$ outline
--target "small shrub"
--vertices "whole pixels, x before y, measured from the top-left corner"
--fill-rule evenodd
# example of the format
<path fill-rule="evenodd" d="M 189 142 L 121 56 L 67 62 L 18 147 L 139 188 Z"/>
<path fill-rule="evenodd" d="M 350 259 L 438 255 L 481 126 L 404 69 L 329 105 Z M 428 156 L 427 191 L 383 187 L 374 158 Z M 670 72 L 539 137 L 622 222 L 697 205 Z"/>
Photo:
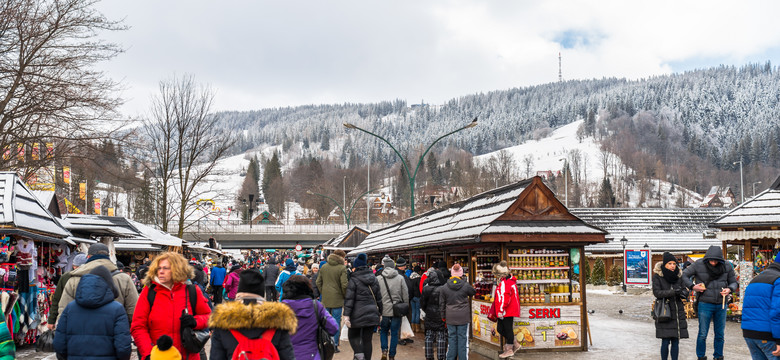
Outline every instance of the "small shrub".
<path fill-rule="evenodd" d="M 621 285 L 623 280 L 623 270 L 622 266 L 619 266 L 615 265 L 611 267 L 607 281 L 607 284 L 611 286 Z"/>
<path fill-rule="evenodd" d="M 591 283 L 594 285 L 605 285 L 606 283 L 605 265 L 602 259 L 598 258 L 595 262 L 591 275 Z"/>

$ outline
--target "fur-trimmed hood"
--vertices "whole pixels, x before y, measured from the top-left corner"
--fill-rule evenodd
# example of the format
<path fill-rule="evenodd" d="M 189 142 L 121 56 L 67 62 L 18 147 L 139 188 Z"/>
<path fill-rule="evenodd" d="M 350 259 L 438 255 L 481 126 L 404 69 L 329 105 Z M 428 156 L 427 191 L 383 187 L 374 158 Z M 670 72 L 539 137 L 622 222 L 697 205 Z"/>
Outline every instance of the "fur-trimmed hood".
<path fill-rule="evenodd" d="M 274 328 L 288 331 L 290 334 L 294 334 L 297 328 L 297 318 L 294 312 L 288 305 L 277 302 L 267 302 L 260 304 L 252 304 L 246 305 L 241 302 L 235 301 L 221 304 L 215 307 L 209 320 L 208 327 L 228 330 L 233 329 Z"/>
<path fill-rule="evenodd" d="M 656 263 L 654 267 L 653 272 L 661 277 L 663 277 L 663 273 L 661 269 L 663 265 L 663 263 L 664 262 L 660 261 Z M 677 269 L 677 273 L 678 277 L 682 278 L 682 271 L 680 267 L 678 265 Z"/>

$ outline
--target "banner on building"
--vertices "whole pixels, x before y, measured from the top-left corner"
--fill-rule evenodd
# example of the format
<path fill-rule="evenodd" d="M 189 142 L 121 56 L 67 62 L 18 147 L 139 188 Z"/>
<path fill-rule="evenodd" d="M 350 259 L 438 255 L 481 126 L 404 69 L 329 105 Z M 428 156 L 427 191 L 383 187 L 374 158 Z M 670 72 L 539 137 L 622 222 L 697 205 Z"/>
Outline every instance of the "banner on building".
<path fill-rule="evenodd" d="M 63 182 L 66 184 L 71 184 L 71 172 L 70 167 L 66 166 L 64 166 L 63 169 Z"/>
<path fill-rule="evenodd" d="M 46 143 L 46 159 L 53 159 L 54 157 L 54 143 Z"/>
<path fill-rule="evenodd" d="M 82 200 L 86 200 L 86 183 L 79 183 L 79 199 Z"/>
<path fill-rule="evenodd" d="M 107 216 L 115 216 L 114 213 L 114 208 L 110 208 L 112 207 L 108 208 L 107 209 Z"/>
<path fill-rule="evenodd" d="M 97 215 L 101 215 L 101 199 L 99 198 L 94 198 L 94 213 Z"/>
<path fill-rule="evenodd" d="M 25 159 L 25 145 L 22 143 L 18 143 L 17 148 L 17 159 L 20 161 L 24 161 Z"/>
<path fill-rule="evenodd" d="M 82 212 L 71 202 L 66 198 L 64 198 L 64 201 L 66 206 L 66 210 L 68 214 L 81 214 Z"/>
<path fill-rule="evenodd" d="M 40 152 L 39 143 L 35 142 L 37 143 L 33 143 L 32 147 L 32 151 L 31 156 L 32 160 L 40 160 Z"/>

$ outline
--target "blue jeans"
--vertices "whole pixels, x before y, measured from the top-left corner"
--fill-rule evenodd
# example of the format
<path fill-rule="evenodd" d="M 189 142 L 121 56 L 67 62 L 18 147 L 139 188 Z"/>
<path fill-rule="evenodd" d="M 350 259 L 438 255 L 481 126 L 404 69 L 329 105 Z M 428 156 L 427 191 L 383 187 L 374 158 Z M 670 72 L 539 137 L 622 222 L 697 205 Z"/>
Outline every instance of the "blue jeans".
<path fill-rule="evenodd" d="M 748 338 L 744 338 L 753 360 L 775 360 L 780 359 L 771 353 L 776 350 L 776 344 L 774 341 L 766 340 L 761 340 Z"/>
<path fill-rule="evenodd" d="M 468 332 L 469 324 L 461 325 L 451 325 L 447 325 L 449 343 L 446 355 L 447 360 L 467 360 L 468 348 Z"/>
<path fill-rule="evenodd" d="M 388 355 L 394 357 L 396 353 L 396 350 L 399 338 L 400 330 L 402 319 L 401 317 L 391 317 L 383 316 L 380 325 L 380 340 L 381 348 L 383 352 L 388 350 L 388 331 L 390 331 L 390 338 L 389 351 Z"/>
<path fill-rule="evenodd" d="M 714 333 L 714 344 L 713 357 L 718 358 L 723 357 L 724 336 L 726 317 L 726 309 L 722 309 L 721 304 L 715 304 L 699 302 L 698 308 L 699 328 L 697 337 L 696 350 L 697 357 L 706 357 L 706 341 L 709 330 L 710 321 L 712 321 Z"/>
<path fill-rule="evenodd" d="M 411 299 L 411 323 L 414 324 L 419 324 L 420 322 L 420 299 L 419 297 L 415 297 Z"/>
<path fill-rule="evenodd" d="M 331 314 L 331 315 L 339 326 L 339 331 L 333 337 L 335 346 L 338 347 L 339 345 L 339 339 L 341 331 L 341 320 L 343 308 L 339 307 L 340 308 L 326 308 L 326 311 Z"/>

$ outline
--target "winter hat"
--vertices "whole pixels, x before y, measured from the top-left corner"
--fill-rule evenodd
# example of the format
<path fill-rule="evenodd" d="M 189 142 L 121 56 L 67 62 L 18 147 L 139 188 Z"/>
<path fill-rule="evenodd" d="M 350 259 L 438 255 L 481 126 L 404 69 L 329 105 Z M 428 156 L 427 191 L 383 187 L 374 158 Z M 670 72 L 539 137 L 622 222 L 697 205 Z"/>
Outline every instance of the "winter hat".
<path fill-rule="evenodd" d="M 664 252 L 663 255 L 663 265 L 666 265 L 668 262 L 673 261 L 676 263 L 677 263 L 677 261 L 676 257 L 669 252 Z"/>
<path fill-rule="evenodd" d="M 85 264 L 87 260 L 87 255 L 80 253 L 75 256 L 73 260 L 73 266 L 81 266 Z"/>
<path fill-rule="evenodd" d="M 353 266 L 356 268 L 363 267 L 367 265 L 367 255 L 364 253 L 360 253 L 353 262 Z"/>
<path fill-rule="evenodd" d="M 95 243 L 90 246 L 88 250 L 88 256 L 100 255 L 104 255 L 108 256 L 109 255 L 109 251 L 108 247 L 104 244 L 100 243 Z"/>
<path fill-rule="evenodd" d="M 255 294 L 260 296 L 264 296 L 265 288 L 264 283 L 264 279 L 262 275 L 259 271 L 253 270 L 246 270 L 239 273 L 239 280 L 237 292 L 242 293 L 250 293 Z"/>
<path fill-rule="evenodd" d="M 305 270 L 305 269 L 304 265 L 298 265 L 296 269 L 297 272 L 301 274 L 303 274 Z"/>
<path fill-rule="evenodd" d="M 292 259 L 288 258 L 285 262 L 285 267 L 293 267 L 295 266 L 295 262 Z"/>
<path fill-rule="evenodd" d="M 126 267 L 124 265 L 121 261 L 117 261 L 116 263 L 117 269 L 121 271 L 122 270 Z"/>
<path fill-rule="evenodd" d="M 111 273 L 105 266 L 100 265 L 91 270 L 90 274 L 96 275 L 102 278 L 111 289 L 114 297 L 116 299 L 119 295 L 118 289 L 116 287 L 113 281 Z"/>
<path fill-rule="evenodd" d="M 317 269 L 319 270 L 320 266 L 318 263 L 316 263 L 312 265 L 311 268 L 312 270 Z"/>
<path fill-rule="evenodd" d="M 385 256 L 382 260 L 383 267 L 386 268 L 393 268 L 395 267 L 395 263 L 389 256 L 385 255 Z"/>
<path fill-rule="evenodd" d="M 464 272 L 463 268 L 459 264 L 455 263 L 451 269 L 451 275 L 455 277 L 462 277 Z"/>
<path fill-rule="evenodd" d="M 406 266 L 407 264 L 407 262 L 405 258 L 399 256 L 396 261 L 396 265 L 397 267 Z"/>
<path fill-rule="evenodd" d="M 492 271 L 497 277 L 504 277 L 509 274 L 509 270 L 507 264 L 507 262 L 502 260 L 500 263 L 494 265 Z"/>
<path fill-rule="evenodd" d="M 422 271 L 422 267 L 421 269 L 420 265 L 416 265 L 413 267 L 413 271 L 417 273 L 420 273 Z"/>
<path fill-rule="evenodd" d="M 175 360 L 180 360 L 182 359 L 181 355 L 177 349 L 173 345 L 173 341 L 171 337 L 167 335 L 163 335 L 158 338 L 156 346 L 154 346 L 150 354 L 150 360 L 166 360 L 170 359 Z"/>

